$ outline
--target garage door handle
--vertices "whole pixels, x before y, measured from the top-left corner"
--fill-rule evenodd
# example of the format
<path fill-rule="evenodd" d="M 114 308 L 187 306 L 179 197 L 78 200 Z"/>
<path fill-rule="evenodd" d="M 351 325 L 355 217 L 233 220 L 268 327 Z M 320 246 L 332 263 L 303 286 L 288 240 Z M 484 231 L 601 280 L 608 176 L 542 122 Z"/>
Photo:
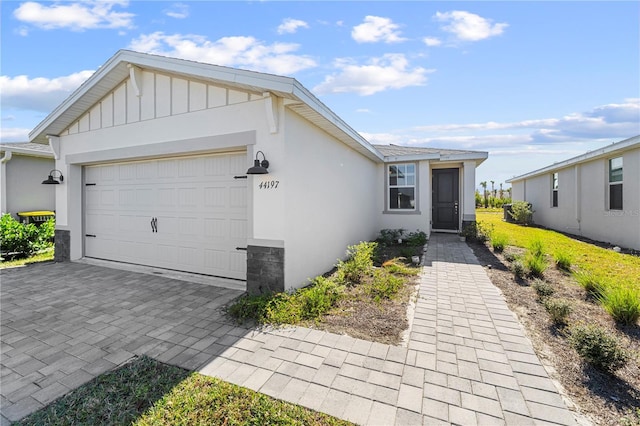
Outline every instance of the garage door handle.
<path fill-rule="evenodd" d="M 247 251 L 247 248 L 245 247 L 236 247 L 236 250 Z"/>
<path fill-rule="evenodd" d="M 153 232 L 157 233 L 158 229 L 157 227 L 157 223 L 158 219 L 156 218 L 152 218 L 151 220 L 151 224 L 152 232 Z"/>

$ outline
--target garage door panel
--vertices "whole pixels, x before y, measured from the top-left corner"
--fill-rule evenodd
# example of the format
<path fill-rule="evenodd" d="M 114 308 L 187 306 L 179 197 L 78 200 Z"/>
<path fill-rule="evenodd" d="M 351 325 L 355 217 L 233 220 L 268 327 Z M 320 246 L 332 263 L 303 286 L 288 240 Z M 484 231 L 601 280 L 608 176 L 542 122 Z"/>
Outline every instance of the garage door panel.
<path fill-rule="evenodd" d="M 246 180 L 237 180 L 232 177 L 246 172 L 246 154 L 217 155 L 93 166 L 85 167 L 85 181 L 96 185 L 85 188 L 85 228 L 88 234 L 96 234 L 96 238 L 86 238 L 85 256 L 241 279 L 246 279 L 246 251 L 237 251 L 235 247 L 245 247 L 247 231 L 246 210 Z M 151 220 L 157 218 L 157 232 L 152 232 Z"/>

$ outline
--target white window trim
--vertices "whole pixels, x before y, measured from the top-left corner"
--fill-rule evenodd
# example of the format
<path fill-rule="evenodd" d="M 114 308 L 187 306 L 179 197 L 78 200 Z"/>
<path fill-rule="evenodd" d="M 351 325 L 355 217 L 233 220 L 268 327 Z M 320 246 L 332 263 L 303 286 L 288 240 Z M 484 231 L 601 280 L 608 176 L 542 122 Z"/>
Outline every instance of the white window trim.
<path fill-rule="evenodd" d="M 617 208 L 611 208 L 611 186 L 618 185 L 623 185 L 624 181 L 624 163 L 623 156 L 616 157 L 612 157 L 607 159 L 607 191 L 606 195 L 607 203 L 607 210 L 620 211 L 624 209 L 624 195 L 622 201 L 622 205 L 619 209 Z M 611 161 L 616 159 L 620 158 L 622 162 L 621 171 L 622 169 L 622 181 L 610 182 L 611 176 Z M 624 192 L 624 187 L 622 189 Z"/>
<path fill-rule="evenodd" d="M 383 213 L 388 214 L 420 214 L 419 207 L 419 168 L 417 162 L 402 162 L 400 163 L 385 163 L 385 171 L 384 175 L 385 181 L 385 194 L 384 198 L 385 202 L 385 207 Z M 414 185 L 391 186 L 389 183 L 389 168 L 392 166 L 399 166 L 402 165 L 414 165 Z M 414 188 L 414 207 L 410 209 L 391 208 L 390 191 L 393 188 Z"/>
<path fill-rule="evenodd" d="M 555 172 L 551 174 L 551 208 L 558 208 L 559 204 L 559 172 Z M 553 204 L 554 194 L 555 193 L 557 204 L 555 205 Z"/>

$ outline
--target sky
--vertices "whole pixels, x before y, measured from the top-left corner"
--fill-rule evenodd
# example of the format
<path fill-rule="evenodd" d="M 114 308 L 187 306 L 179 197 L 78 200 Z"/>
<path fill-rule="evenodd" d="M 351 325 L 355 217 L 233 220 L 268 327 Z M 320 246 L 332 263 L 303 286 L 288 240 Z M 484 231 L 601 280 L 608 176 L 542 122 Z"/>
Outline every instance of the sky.
<path fill-rule="evenodd" d="M 302 2 L 284 1 L 133 1 L 121 0 L 46 2 L 0 1 L 0 141 L 5 142 L 28 142 L 28 133 L 120 48 L 293 77 L 371 143 L 484 151 L 490 156 L 477 170 L 476 183 L 494 181 L 496 188 L 510 178 L 640 134 L 640 1 L 437 2 L 333 1 Z"/>

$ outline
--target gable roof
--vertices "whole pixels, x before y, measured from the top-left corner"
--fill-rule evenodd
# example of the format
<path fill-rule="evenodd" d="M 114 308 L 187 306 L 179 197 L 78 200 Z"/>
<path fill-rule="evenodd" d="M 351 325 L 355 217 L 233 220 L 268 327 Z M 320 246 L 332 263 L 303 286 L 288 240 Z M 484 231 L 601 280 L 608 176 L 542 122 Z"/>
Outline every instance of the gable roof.
<path fill-rule="evenodd" d="M 510 183 L 539 175 L 562 169 L 571 166 L 596 159 L 610 156 L 627 150 L 640 148 L 640 135 L 638 135 L 609 145 L 605 147 L 591 151 L 581 155 L 538 169 L 510 179 L 505 182 Z"/>
<path fill-rule="evenodd" d="M 38 143 L 22 142 L 17 143 L 6 143 L 0 144 L 0 152 L 4 152 L 9 151 L 15 154 L 20 154 L 32 156 L 50 158 L 54 158 L 54 155 L 49 145 L 46 145 Z"/>
<path fill-rule="evenodd" d="M 391 144 L 389 145 L 373 145 L 384 157 L 385 162 L 415 160 L 428 160 L 451 161 L 464 161 L 475 160 L 477 166 L 488 158 L 488 152 L 480 151 L 459 150 L 424 147 L 411 147 Z"/>
<path fill-rule="evenodd" d="M 131 65 L 143 69 L 163 71 L 194 78 L 237 89 L 260 93 L 269 92 L 290 101 L 285 105 L 347 145 L 374 161 L 382 162 L 382 155 L 367 141 L 320 101 L 307 89 L 293 78 L 208 64 L 204 63 L 125 50 L 120 50 L 103 65 L 64 101 L 29 133 L 30 142 L 47 143 L 47 135 L 58 135 L 129 76 Z"/>

